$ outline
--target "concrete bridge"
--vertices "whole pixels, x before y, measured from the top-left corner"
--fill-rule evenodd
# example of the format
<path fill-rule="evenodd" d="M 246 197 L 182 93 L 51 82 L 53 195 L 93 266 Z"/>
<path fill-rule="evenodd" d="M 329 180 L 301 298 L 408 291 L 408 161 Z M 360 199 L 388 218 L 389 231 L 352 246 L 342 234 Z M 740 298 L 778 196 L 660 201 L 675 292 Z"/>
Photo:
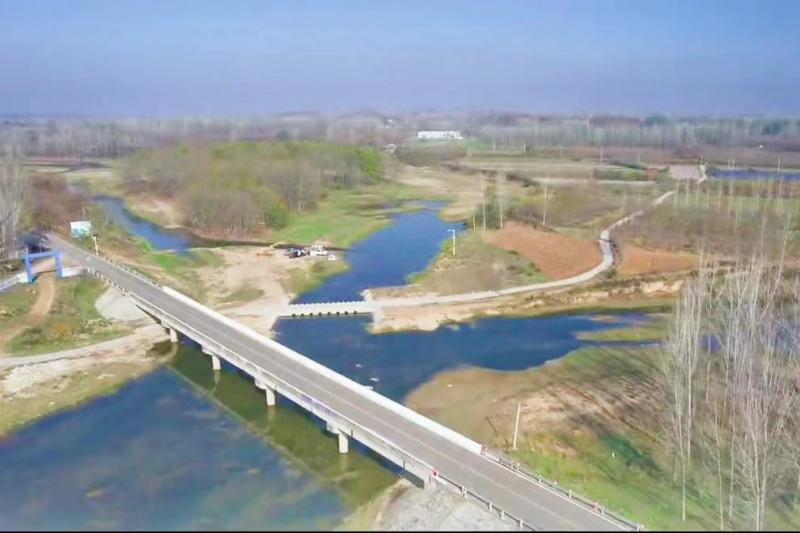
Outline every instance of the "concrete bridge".
<path fill-rule="evenodd" d="M 380 309 L 376 302 L 361 300 L 354 301 L 331 302 L 319 303 L 308 303 L 290 304 L 277 310 L 276 316 L 281 317 L 327 316 L 333 316 L 359 314 L 374 314 Z"/>
<path fill-rule="evenodd" d="M 600 530 L 639 529 L 636 525 L 606 511 L 602 508 L 518 468 L 517 464 L 473 441 L 345 377 L 166 286 L 159 285 L 134 271 L 87 252 L 54 235 L 49 235 L 50 244 L 78 262 L 90 273 L 104 280 L 128 296 L 166 328 L 173 343 L 182 335 L 199 343 L 214 369 L 220 371 L 223 360 L 251 376 L 255 386 L 264 391 L 266 408 L 275 409 L 277 395 L 282 395 L 321 419 L 329 432 L 337 436 L 339 452 L 347 453 L 350 439 L 355 439 L 403 469 L 423 485 L 438 483 L 457 491 L 466 498 L 473 498 L 505 519 L 514 520 L 520 528 L 558 530 Z"/>

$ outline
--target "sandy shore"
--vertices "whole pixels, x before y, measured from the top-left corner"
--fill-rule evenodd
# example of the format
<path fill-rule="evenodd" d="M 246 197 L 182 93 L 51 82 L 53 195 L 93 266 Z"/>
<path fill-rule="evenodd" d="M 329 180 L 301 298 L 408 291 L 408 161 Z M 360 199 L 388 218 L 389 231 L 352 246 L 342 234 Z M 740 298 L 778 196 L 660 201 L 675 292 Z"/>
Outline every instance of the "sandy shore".
<path fill-rule="evenodd" d="M 458 304 L 442 304 L 413 307 L 386 308 L 373 322 L 369 329 L 372 334 L 407 330 L 431 331 L 448 322 L 461 322 L 483 317 L 520 315 L 533 316 L 564 312 L 578 312 L 582 309 L 596 310 L 601 309 L 622 309 L 662 305 L 676 294 L 683 285 L 683 276 L 658 276 L 650 278 L 635 278 L 619 281 L 612 284 L 601 281 L 592 282 L 584 285 L 545 293 L 537 292 Z"/>

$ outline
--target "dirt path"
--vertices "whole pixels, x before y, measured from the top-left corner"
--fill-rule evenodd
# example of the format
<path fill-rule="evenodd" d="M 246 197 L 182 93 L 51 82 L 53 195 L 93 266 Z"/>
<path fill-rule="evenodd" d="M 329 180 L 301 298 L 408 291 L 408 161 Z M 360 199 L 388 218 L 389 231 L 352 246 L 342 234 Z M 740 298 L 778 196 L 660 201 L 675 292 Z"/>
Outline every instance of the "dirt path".
<path fill-rule="evenodd" d="M 46 272 L 38 277 L 36 281 L 38 288 L 38 292 L 37 299 L 28 315 L 28 322 L 34 324 L 38 324 L 42 322 L 49 312 L 55 300 L 56 294 L 56 278 L 54 273 L 50 272 Z"/>
<path fill-rule="evenodd" d="M 19 334 L 29 326 L 40 324 L 46 317 L 52 307 L 55 300 L 57 290 L 55 273 L 51 272 L 46 272 L 38 277 L 35 282 L 38 292 L 36 301 L 27 315 L 14 327 L 0 333 L 0 357 L 7 355 L 5 348 L 6 343 Z"/>

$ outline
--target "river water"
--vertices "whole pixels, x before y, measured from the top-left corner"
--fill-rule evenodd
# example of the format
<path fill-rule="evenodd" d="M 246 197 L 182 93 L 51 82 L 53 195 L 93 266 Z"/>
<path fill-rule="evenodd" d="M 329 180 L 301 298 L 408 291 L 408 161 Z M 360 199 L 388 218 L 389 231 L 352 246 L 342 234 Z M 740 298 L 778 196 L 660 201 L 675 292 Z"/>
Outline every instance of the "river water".
<path fill-rule="evenodd" d="M 215 376 L 207 359 L 187 341 L 169 366 L 128 384 L 115 393 L 46 418 L 0 440 L 0 529 L 26 528 L 125 529 L 329 529 L 396 479 L 397 470 L 355 443 L 350 455 L 338 455 L 334 438 L 325 433 L 320 422 L 281 398 L 276 409 L 266 409 L 263 394 L 245 377 L 227 365 Z M 328 366 L 398 401 L 440 371 L 471 365 L 502 370 L 516 370 L 540 365 L 589 343 L 575 339 L 575 332 L 607 328 L 617 323 L 644 319 L 633 314 L 602 322 L 591 316 L 562 316 L 547 318 L 494 318 L 440 328 L 433 332 L 403 332 L 370 336 L 366 317 L 347 317 L 279 320 L 276 326 L 278 340 Z M 448 229 L 460 229 L 442 221 L 432 205 L 425 209 L 395 216 L 391 225 L 363 240 L 345 255 L 352 270 L 330 279 L 302 300 L 356 299 L 365 287 L 401 284 L 406 275 L 423 268 L 448 237 Z M 149 239 L 152 228 L 136 233 Z M 125 226 L 135 233 L 138 226 Z"/>
<path fill-rule="evenodd" d="M 752 169 L 725 169 L 717 168 L 711 170 L 710 175 L 715 178 L 748 180 L 759 179 L 770 179 L 788 181 L 800 181 L 800 172 L 784 172 L 766 170 Z"/>

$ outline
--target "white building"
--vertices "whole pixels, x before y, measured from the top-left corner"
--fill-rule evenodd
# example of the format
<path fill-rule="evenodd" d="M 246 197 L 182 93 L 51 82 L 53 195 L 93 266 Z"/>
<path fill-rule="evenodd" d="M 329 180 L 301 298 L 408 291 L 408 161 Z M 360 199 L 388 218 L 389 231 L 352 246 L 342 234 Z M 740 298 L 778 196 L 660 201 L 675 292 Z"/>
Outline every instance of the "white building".
<path fill-rule="evenodd" d="M 451 130 L 447 131 L 417 131 L 417 140 L 462 140 L 463 138 L 461 132 L 456 130 Z"/>

